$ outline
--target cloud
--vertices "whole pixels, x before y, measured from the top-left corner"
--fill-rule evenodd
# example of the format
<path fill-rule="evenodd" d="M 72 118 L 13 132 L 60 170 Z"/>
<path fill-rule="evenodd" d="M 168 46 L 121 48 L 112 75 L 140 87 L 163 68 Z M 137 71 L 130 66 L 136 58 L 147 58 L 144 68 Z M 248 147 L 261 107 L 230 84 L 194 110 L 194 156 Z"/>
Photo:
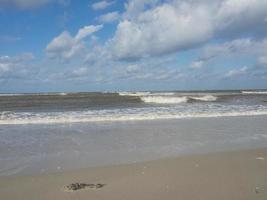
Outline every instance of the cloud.
<path fill-rule="evenodd" d="M 27 63 L 35 58 L 34 57 L 32 53 L 25 53 L 18 56 L 13 56 L 15 57 L 7 56 L 0 56 L 0 79 L 4 79 L 8 78 L 21 76 L 26 74 L 27 72 L 26 68 L 26 63 Z"/>
<path fill-rule="evenodd" d="M 190 68 L 200 68 L 203 66 L 207 65 L 211 62 L 216 61 L 216 59 L 225 58 L 223 59 L 234 58 L 246 55 L 247 57 L 251 56 L 262 57 L 265 53 L 263 52 L 267 52 L 267 39 L 258 40 L 250 38 L 240 38 L 242 39 L 237 39 L 217 44 L 210 44 L 206 45 L 200 49 L 202 55 L 191 63 Z"/>
<path fill-rule="evenodd" d="M 262 66 L 267 67 L 267 56 L 262 56 L 258 58 L 258 65 Z"/>
<path fill-rule="evenodd" d="M 76 35 L 75 38 L 78 42 L 79 41 L 83 39 L 89 35 L 90 35 L 98 31 L 103 28 L 103 25 L 99 25 L 93 26 L 95 25 L 88 25 L 90 26 L 86 26 L 80 29 Z"/>
<path fill-rule="evenodd" d="M 267 28 L 265 20 L 267 16 L 267 0 L 224 0 L 219 4 L 215 18 L 215 22 L 216 30 L 221 37 L 246 35 L 247 34 L 257 36 L 262 35 L 266 35 Z"/>
<path fill-rule="evenodd" d="M 126 12 L 124 14 L 125 18 L 129 19 L 133 19 L 135 18 L 141 13 L 145 10 L 147 9 L 147 10 L 152 8 L 156 6 L 160 0 L 128 0 L 128 1 L 125 5 Z"/>
<path fill-rule="evenodd" d="M 92 9 L 95 10 L 101 10 L 106 9 L 106 8 L 111 6 L 111 5 L 115 4 L 115 1 L 101 1 L 97 2 L 91 5 Z"/>
<path fill-rule="evenodd" d="M 179 80 L 184 78 L 184 75 L 180 70 L 172 68 L 170 65 L 171 65 L 173 60 L 169 58 L 163 58 L 165 59 L 157 58 L 149 58 L 139 62 L 140 61 L 133 63 L 115 63 L 107 75 L 108 76 L 104 76 L 103 75 L 104 79 L 108 79 L 110 81 L 118 81 L 122 80 L 133 81 L 142 81 L 147 80 L 156 81 L 170 81 Z M 109 75 L 112 74 L 111 76 Z"/>
<path fill-rule="evenodd" d="M 49 58 L 59 58 L 65 60 L 67 60 L 71 58 L 83 49 L 83 45 L 76 40 L 71 36 L 69 32 L 65 31 L 55 38 L 48 44 L 46 48 L 46 52 Z"/>
<path fill-rule="evenodd" d="M 231 70 L 224 75 L 225 78 L 234 78 L 243 76 L 248 74 L 249 72 L 249 68 L 245 66 L 246 67 L 243 67 L 239 69 L 235 69 Z"/>
<path fill-rule="evenodd" d="M 100 30 L 103 26 L 101 25 L 95 25 L 97 26 L 89 25 L 91 26 L 86 26 L 80 29 L 77 34 L 73 37 L 71 36 L 69 32 L 65 31 L 63 32 L 58 36 L 53 39 L 47 46 L 45 50 L 49 58 L 55 58 L 60 59 L 64 61 L 66 61 L 72 58 L 77 55 L 84 50 L 85 46 L 84 48 L 83 40 L 90 35 Z"/>
<path fill-rule="evenodd" d="M 198 60 L 193 62 L 192 62 L 190 66 L 190 68 L 194 69 L 198 69 L 203 67 L 204 61 L 202 60 Z"/>
<path fill-rule="evenodd" d="M 98 20 L 103 23 L 110 23 L 116 21 L 120 18 L 120 14 L 116 11 L 112 12 L 110 12 L 106 14 L 102 15 L 98 17 Z"/>
<path fill-rule="evenodd" d="M 47 79 L 46 81 L 50 82 L 51 81 L 63 80 L 66 81 L 80 80 L 84 80 L 89 74 L 89 69 L 85 67 L 81 67 L 71 70 L 67 70 L 62 72 L 50 74 Z"/>
<path fill-rule="evenodd" d="M 223 39 L 227 37 L 239 38 L 246 35 L 255 38 L 267 33 L 266 19 L 267 15 L 267 0 L 257 1 L 259 0 L 201 0 L 197 1 L 175 0 L 165 2 L 157 0 L 130 0 L 125 5 L 126 11 L 122 14 L 123 18 L 118 25 L 114 36 L 111 40 L 107 42 L 110 51 L 114 59 L 125 60 L 134 60 L 146 57 L 163 55 L 195 48 L 204 43 L 216 39 Z"/>
<path fill-rule="evenodd" d="M 169 4 L 165 4 L 141 13 L 135 20 L 124 20 L 118 24 L 114 38 L 110 42 L 111 50 L 115 59 L 136 59 L 149 56 L 153 56 L 165 54 L 187 49 L 192 48 L 206 41 L 212 37 L 212 28 L 210 19 L 204 7 L 193 7 L 186 3 L 182 3 L 177 8 Z"/>
<path fill-rule="evenodd" d="M 69 1 L 65 0 L 0 0 L 0 7 L 13 7 L 21 9 L 28 9 L 40 7 L 50 3 L 55 3 L 55 2 L 62 5 L 67 5 Z"/>
<path fill-rule="evenodd" d="M 76 69 L 72 71 L 71 76 L 74 77 L 82 77 L 87 76 L 89 72 L 88 68 L 84 67 L 83 67 Z"/>

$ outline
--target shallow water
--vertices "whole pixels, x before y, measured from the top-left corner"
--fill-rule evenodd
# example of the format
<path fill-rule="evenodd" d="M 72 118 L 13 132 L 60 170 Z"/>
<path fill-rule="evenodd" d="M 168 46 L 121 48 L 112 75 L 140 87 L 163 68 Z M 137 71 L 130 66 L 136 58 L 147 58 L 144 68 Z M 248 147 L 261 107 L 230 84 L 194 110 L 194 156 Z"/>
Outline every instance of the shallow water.
<path fill-rule="evenodd" d="M 81 168 L 93 166 L 126 163 L 130 163 L 178 155 L 210 152 L 228 150 L 267 147 L 267 116 L 264 115 L 260 116 L 234 117 L 205 118 L 161 120 L 131 121 L 117 122 L 101 122 L 57 124 L 9 125 L 0 125 L 0 176 L 16 175 L 20 175 Z"/>

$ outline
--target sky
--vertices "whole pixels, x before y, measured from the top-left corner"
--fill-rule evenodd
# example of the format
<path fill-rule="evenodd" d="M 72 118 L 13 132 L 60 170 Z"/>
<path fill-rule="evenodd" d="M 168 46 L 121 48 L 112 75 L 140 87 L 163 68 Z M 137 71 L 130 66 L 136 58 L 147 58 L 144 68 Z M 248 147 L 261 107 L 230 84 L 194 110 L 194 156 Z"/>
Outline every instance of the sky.
<path fill-rule="evenodd" d="M 267 0 L 106 0 L 102 1 L 96 0 L 0 0 L 0 93 L 55 92 L 108 91 L 181 90 L 245 89 L 262 89 L 267 88 Z"/>

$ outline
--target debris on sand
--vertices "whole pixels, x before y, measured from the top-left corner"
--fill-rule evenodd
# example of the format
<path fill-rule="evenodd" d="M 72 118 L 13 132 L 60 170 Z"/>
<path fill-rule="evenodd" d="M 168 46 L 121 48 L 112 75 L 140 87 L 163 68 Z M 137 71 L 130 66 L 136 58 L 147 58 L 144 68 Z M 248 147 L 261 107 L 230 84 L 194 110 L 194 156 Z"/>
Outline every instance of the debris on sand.
<path fill-rule="evenodd" d="M 85 183 L 73 183 L 64 187 L 66 189 L 64 190 L 71 191 L 75 191 L 85 189 L 99 189 L 105 186 L 105 184 L 97 183 L 99 184 Z"/>

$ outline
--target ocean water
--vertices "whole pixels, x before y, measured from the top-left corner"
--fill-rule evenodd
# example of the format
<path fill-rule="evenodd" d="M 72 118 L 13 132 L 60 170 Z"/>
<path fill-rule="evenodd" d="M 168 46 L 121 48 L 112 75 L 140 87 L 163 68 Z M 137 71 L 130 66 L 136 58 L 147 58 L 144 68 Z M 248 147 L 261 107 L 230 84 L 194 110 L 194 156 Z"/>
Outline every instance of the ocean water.
<path fill-rule="evenodd" d="M 0 94 L 0 124 L 43 124 L 91 122 L 143 120 L 166 119 L 194 118 L 203 117 L 238 116 L 267 115 L 267 91 L 262 90 L 260 91 L 225 91 L 181 92 L 138 92 L 132 93 L 128 92 L 118 93 L 61 93 L 39 94 Z"/>
<path fill-rule="evenodd" d="M 263 90 L 253 91 L 224 91 L 180 92 L 145 92 L 103 93 L 60 93 L 38 94 L 0 94 L 0 176 L 32 174 L 33 173 L 44 173 L 52 171 L 65 170 L 94 166 L 125 163 L 130 163 L 176 155 L 247 148 L 267 147 L 267 91 Z"/>

